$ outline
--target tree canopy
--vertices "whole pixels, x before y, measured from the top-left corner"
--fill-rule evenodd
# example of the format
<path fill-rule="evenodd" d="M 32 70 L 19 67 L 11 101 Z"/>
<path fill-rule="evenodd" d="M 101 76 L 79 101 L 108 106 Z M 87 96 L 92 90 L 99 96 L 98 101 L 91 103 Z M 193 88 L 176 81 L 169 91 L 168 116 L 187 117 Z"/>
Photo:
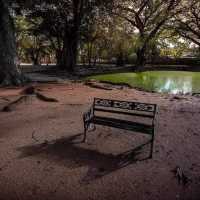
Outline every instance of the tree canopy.
<path fill-rule="evenodd" d="M 15 0 L 9 1 L 1 0 L 2 9 L 6 7 L 7 19 L 4 17 L 0 18 L 2 26 L 6 26 L 1 31 L 2 36 L 6 28 L 13 35 L 12 40 L 13 52 L 10 52 L 13 58 L 12 65 L 16 65 L 15 61 L 17 54 L 20 62 L 31 62 L 37 66 L 42 62 L 56 62 L 58 67 L 72 73 L 77 63 L 83 63 L 90 66 L 103 61 L 114 62 L 119 65 L 126 63 L 136 63 L 136 70 L 142 70 L 145 64 L 156 57 L 165 56 L 180 57 L 187 50 L 200 48 L 200 14 L 199 10 L 200 2 L 196 0 L 122 0 L 101 1 L 95 0 L 46 0 L 42 1 L 38 0 L 33 1 Z M 9 26 L 4 21 L 9 20 Z M 2 63 L 3 69 L 7 68 Z M 8 50 L 10 44 L 6 44 Z M 3 42 L 3 36 L 0 40 Z"/>

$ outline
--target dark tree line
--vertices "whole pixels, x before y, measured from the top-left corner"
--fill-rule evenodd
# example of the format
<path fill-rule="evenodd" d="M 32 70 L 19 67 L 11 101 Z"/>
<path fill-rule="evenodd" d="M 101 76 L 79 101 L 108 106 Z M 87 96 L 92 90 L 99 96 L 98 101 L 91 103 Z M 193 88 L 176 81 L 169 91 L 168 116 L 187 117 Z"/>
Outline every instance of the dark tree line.
<path fill-rule="evenodd" d="M 44 34 L 50 41 L 56 53 L 57 63 L 59 67 L 68 71 L 72 73 L 77 62 L 78 49 L 83 32 L 88 32 L 84 29 L 87 29 L 89 21 L 95 14 L 95 10 L 98 5 L 100 5 L 100 1 L 90 0 L 69 0 L 51 1 L 45 0 L 47 1 L 43 1 L 43 6 L 35 4 L 35 10 L 31 6 L 27 15 L 27 18 L 30 19 L 30 23 L 35 23 L 34 19 L 42 19 L 40 24 L 34 28 L 36 28 L 35 32 L 38 32 L 38 34 Z"/>
<path fill-rule="evenodd" d="M 93 9 L 98 5 L 100 1 L 90 0 L 64 0 L 56 1 L 58 0 L 30 1 L 25 1 L 21 0 L 8 2 L 5 0 L 0 0 L 0 13 L 1 11 L 0 20 L 1 29 L 0 34 L 0 44 L 1 48 L 0 61 L 0 83 L 13 84 L 20 84 L 21 80 L 21 76 L 17 69 L 17 65 L 16 42 L 14 25 L 13 20 L 11 13 L 13 10 L 14 15 L 19 15 L 19 14 L 27 16 L 31 23 L 35 23 L 34 19 L 41 19 L 41 23 L 36 26 L 35 30 L 31 30 L 37 35 L 39 33 L 44 34 L 51 42 L 56 51 L 57 59 L 58 63 L 61 68 L 66 70 L 72 72 L 77 62 L 78 46 L 79 46 L 82 29 L 83 28 L 87 27 L 87 22 L 90 17 L 94 14 Z M 32 54 L 36 64 L 37 62 L 38 55 L 34 55 L 32 52 Z"/>
<path fill-rule="evenodd" d="M 15 17 L 20 15 L 25 17 L 29 24 L 33 24 L 27 32 L 37 39 L 42 34 L 42 39 L 35 48 L 29 49 L 29 53 L 35 65 L 38 61 L 41 51 L 45 48 L 44 44 L 42 47 L 43 39 L 49 42 L 56 56 L 57 64 L 60 68 L 72 73 L 77 63 L 77 59 L 81 47 L 88 41 L 88 52 L 89 64 L 91 64 L 91 55 L 94 48 L 94 42 L 105 34 L 97 29 L 103 26 L 103 32 L 107 31 L 106 25 L 109 29 L 111 23 L 122 23 L 127 32 L 138 35 L 138 41 L 136 47 L 136 52 L 137 56 L 136 65 L 136 70 L 143 70 L 146 60 L 146 56 L 148 52 L 148 48 L 152 41 L 159 36 L 163 29 L 173 29 L 176 33 L 185 38 L 200 46 L 200 23 L 199 0 L 168 0 L 164 1 L 160 0 L 97 0 L 32 0 L 27 1 L 23 0 L 0 0 L 0 63 L 0 84 L 21 84 L 24 80 L 17 67 L 17 61 L 16 40 L 15 35 L 16 31 L 13 22 Z M 121 65 L 124 58 L 123 41 L 112 41 L 118 43 L 117 63 Z M 109 49 L 107 40 L 105 40 L 105 47 Z M 95 51 L 101 52 L 103 47 Z M 113 30 L 117 29 L 116 26 Z"/>

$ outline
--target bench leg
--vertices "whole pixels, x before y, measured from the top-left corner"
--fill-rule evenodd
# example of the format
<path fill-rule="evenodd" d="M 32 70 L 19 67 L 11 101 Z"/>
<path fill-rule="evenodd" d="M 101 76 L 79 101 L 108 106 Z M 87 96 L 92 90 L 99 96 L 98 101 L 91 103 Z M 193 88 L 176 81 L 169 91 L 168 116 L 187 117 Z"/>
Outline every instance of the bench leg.
<path fill-rule="evenodd" d="M 87 126 L 85 120 L 84 122 L 84 134 L 82 142 L 86 142 L 86 138 L 87 134 L 86 136 L 87 132 Z"/>
<path fill-rule="evenodd" d="M 85 126 L 84 129 L 84 134 L 83 141 L 81 141 L 85 143 L 86 141 L 86 136 L 87 130 Z"/>
<path fill-rule="evenodd" d="M 82 134 L 84 134 L 82 142 L 86 143 L 84 142 L 86 142 L 87 132 L 88 128 L 90 125 L 90 123 L 85 121 L 85 119 L 83 119 L 84 127 L 84 133 Z"/>
<path fill-rule="evenodd" d="M 96 129 L 96 128 L 95 124 L 92 124 L 93 126 L 91 130 L 91 131 L 95 131 Z"/>
<path fill-rule="evenodd" d="M 151 147 L 150 154 L 150 158 L 154 157 L 153 156 L 153 152 L 154 138 L 154 129 L 153 131 L 151 141 Z"/>
<path fill-rule="evenodd" d="M 84 136 L 82 141 L 85 142 L 86 142 L 87 132 L 87 131 L 95 131 L 96 129 L 96 128 L 95 124 L 92 124 L 93 126 L 91 130 L 90 130 L 91 126 L 90 128 L 91 124 L 86 124 L 84 121 Z"/>

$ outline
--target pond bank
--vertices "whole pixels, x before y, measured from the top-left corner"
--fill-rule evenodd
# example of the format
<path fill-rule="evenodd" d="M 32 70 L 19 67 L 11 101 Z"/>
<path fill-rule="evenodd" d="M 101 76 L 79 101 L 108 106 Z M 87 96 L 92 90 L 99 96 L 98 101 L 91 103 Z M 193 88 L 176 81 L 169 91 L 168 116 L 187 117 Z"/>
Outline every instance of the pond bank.
<path fill-rule="evenodd" d="M 132 72 L 126 73 L 104 74 L 104 75 L 91 76 L 87 78 L 88 80 L 93 79 L 91 80 L 96 80 L 101 82 L 105 82 L 115 84 L 121 84 L 119 85 L 125 84 L 131 87 L 138 88 L 141 90 L 152 92 L 164 93 L 181 94 L 187 94 L 200 93 L 200 72 L 195 72 L 175 71 L 145 71 L 147 72 L 142 72 L 136 73 Z"/>

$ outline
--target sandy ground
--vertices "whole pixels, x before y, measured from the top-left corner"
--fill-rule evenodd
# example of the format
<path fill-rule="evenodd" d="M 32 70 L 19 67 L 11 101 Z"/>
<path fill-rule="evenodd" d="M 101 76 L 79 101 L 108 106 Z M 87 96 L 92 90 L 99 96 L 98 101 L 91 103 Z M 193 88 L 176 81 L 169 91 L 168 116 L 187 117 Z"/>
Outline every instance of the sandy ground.
<path fill-rule="evenodd" d="M 126 88 L 122 90 L 114 89 L 110 91 L 99 89 L 91 88 L 80 83 L 69 83 L 56 85 L 50 84 L 36 85 L 43 94 L 59 99 L 58 103 L 43 102 L 31 96 L 27 101 L 19 105 L 11 112 L 0 112 L 0 200 L 65 200 L 98 200 L 102 199 L 115 200 L 132 199 L 143 200 L 172 200 L 176 199 L 187 200 L 200 200 L 200 194 L 200 98 L 187 96 L 177 98 L 171 95 L 164 95 L 144 92 Z M 156 132 L 153 159 L 145 159 L 149 149 L 148 144 L 136 152 L 135 148 L 149 139 L 141 134 L 105 127 L 97 127 L 97 131 L 88 133 L 88 140 L 86 144 L 80 143 L 83 131 L 82 113 L 90 107 L 94 97 L 107 98 L 154 103 L 158 104 L 158 113 L 156 117 Z M 19 96 L 21 88 L 11 88 L 9 89 L 0 89 L 0 108 Z M 187 185 L 179 183 L 173 171 L 178 166 L 188 179 Z"/>

